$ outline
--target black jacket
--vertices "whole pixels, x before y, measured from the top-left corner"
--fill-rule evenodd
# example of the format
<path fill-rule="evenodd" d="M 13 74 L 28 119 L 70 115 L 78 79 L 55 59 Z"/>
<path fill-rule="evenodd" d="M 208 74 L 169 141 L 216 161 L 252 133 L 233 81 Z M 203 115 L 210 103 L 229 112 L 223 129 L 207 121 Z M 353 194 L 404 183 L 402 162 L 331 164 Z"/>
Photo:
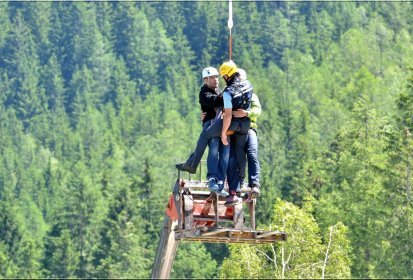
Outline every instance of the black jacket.
<path fill-rule="evenodd" d="M 206 85 L 204 84 L 201 89 L 199 95 L 199 102 L 201 105 L 201 110 L 206 113 L 206 117 L 204 118 L 203 123 L 214 118 L 215 118 L 216 114 L 215 108 L 222 107 L 223 105 L 222 93 L 219 89 L 215 90 L 210 88 Z"/>

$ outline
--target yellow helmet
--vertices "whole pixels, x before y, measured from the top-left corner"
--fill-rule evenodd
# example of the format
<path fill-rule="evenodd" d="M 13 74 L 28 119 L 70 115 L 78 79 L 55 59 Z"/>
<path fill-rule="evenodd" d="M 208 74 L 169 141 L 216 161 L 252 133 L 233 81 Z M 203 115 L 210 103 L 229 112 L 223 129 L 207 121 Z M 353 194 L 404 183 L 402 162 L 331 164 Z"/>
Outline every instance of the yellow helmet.
<path fill-rule="evenodd" d="M 231 60 L 226 62 L 225 62 L 220 66 L 219 71 L 219 72 L 221 76 L 228 75 L 228 77 L 231 77 L 234 73 L 238 72 L 238 69 L 234 62 Z"/>

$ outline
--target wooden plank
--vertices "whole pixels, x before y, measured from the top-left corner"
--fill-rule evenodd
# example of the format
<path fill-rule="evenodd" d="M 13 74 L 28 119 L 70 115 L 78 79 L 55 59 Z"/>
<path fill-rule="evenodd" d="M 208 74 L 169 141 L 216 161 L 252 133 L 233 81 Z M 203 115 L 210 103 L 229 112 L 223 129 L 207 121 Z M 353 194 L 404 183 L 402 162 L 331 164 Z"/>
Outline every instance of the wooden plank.
<path fill-rule="evenodd" d="M 202 236 L 209 236 L 216 235 L 223 232 L 228 232 L 229 230 L 228 228 L 224 228 L 222 229 L 218 229 L 204 233 L 201 233 Z"/>
<path fill-rule="evenodd" d="M 258 238 L 258 239 L 267 237 L 273 235 L 273 232 L 264 232 L 260 234 L 259 235 L 258 233 L 256 238 Z"/>
<path fill-rule="evenodd" d="M 195 216 L 194 218 L 195 222 L 198 221 L 214 221 L 214 222 L 216 221 L 216 217 L 211 215 L 212 216 Z M 231 222 L 234 220 L 231 218 L 220 216 L 220 221 L 224 221 Z"/>
<path fill-rule="evenodd" d="M 287 240 L 287 236 L 285 232 L 275 231 L 238 230 L 231 228 L 223 228 L 218 230 L 203 231 L 199 230 L 196 233 L 190 234 L 189 233 L 185 234 L 182 233 L 175 236 L 177 240 L 188 241 L 196 241 L 210 243 L 233 243 L 256 244 L 271 243 L 283 241 Z"/>
<path fill-rule="evenodd" d="M 202 236 L 197 236 L 179 239 L 179 240 L 184 241 L 194 242 L 215 243 L 229 243 L 250 244 L 263 244 L 274 243 L 278 242 L 285 241 L 285 238 L 281 236 L 274 236 L 266 238 L 260 239 L 249 238 L 243 237 L 233 238 L 235 237 L 224 237 L 208 236 L 204 236 L 200 235 Z"/>

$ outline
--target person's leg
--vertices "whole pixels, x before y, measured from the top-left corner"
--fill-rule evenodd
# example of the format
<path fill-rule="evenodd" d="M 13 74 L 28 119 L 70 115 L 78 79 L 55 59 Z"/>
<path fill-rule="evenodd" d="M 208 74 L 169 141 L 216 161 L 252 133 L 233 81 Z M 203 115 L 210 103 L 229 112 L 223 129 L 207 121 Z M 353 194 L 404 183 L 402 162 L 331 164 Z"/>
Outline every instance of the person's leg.
<path fill-rule="evenodd" d="M 232 191 L 237 191 L 239 187 L 239 180 L 238 165 L 235 151 L 235 147 L 234 145 L 230 145 L 230 151 L 228 164 L 227 173 L 227 179 L 230 193 Z"/>
<path fill-rule="evenodd" d="M 208 186 L 210 190 L 211 191 L 215 192 L 219 192 L 218 178 L 219 162 L 219 149 L 221 142 L 220 137 L 214 137 L 209 140 L 208 145 L 209 148 L 207 160 L 207 172 Z"/>
<path fill-rule="evenodd" d="M 241 200 L 237 195 L 238 192 L 240 192 L 239 177 L 239 173 L 237 160 L 234 142 L 234 136 L 231 136 L 230 152 L 227 173 L 227 177 L 229 188 L 229 196 L 226 201 L 224 205 L 227 206 L 231 206 L 237 204 L 241 202 Z"/>
<path fill-rule="evenodd" d="M 219 154 L 221 143 L 221 141 L 219 137 L 214 137 L 209 140 L 208 144 L 208 148 L 207 167 L 207 178 L 208 180 L 212 178 L 219 179 L 220 172 L 218 167 L 220 160 Z"/>
<path fill-rule="evenodd" d="M 230 152 L 230 146 L 232 145 L 224 145 L 219 138 L 220 143 L 219 144 L 219 161 L 217 173 L 218 175 L 218 186 L 219 192 L 221 196 L 228 196 L 228 193 L 224 190 L 227 171 L 228 169 L 229 160 Z"/>
<path fill-rule="evenodd" d="M 258 141 L 256 133 L 254 130 L 250 129 L 248 134 L 247 149 L 248 164 L 249 186 L 251 189 L 251 198 L 256 198 L 260 196 L 260 190 L 259 177 L 260 167 L 258 159 Z"/>
<path fill-rule="evenodd" d="M 247 118 L 242 118 L 244 119 L 240 119 L 240 128 L 241 126 L 240 132 L 236 132 L 233 136 L 232 139 L 234 139 L 232 145 L 236 146 L 235 147 L 235 151 L 237 158 L 237 165 L 239 176 L 239 181 L 240 187 L 241 189 L 244 182 L 247 158 L 246 152 L 248 136 L 248 132 L 250 124 L 250 120 Z"/>
<path fill-rule="evenodd" d="M 177 169 L 191 173 L 196 173 L 196 170 L 200 162 L 211 137 L 209 135 L 213 133 L 207 133 L 208 129 L 212 126 L 211 121 L 207 122 L 203 125 L 203 129 L 198 139 L 197 145 L 194 152 L 191 154 L 185 163 L 180 163 L 175 165 Z"/>
<path fill-rule="evenodd" d="M 239 171 L 239 183 L 241 188 L 244 183 L 245 179 L 247 157 L 246 152 L 246 148 L 248 137 L 248 135 L 237 133 L 233 135 L 235 139 L 234 143 L 237 159 L 237 167 Z"/>
<path fill-rule="evenodd" d="M 250 124 L 250 119 L 248 118 L 232 118 L 231 123 L 228 129 L 230 131 L 237 132 L 241 132 L 247 134 Z M 206 129 L 204 137 L 208 138 L 208 139 L 213 137 L 220 136 L 222 131 L 223 121 L 222 119 L 217 119 Z"/>
<path fill-rule="evenodd" d="M 260 166 L 258 158 L 258 140 L 256 132 L 252 129 L 250 129 L 248 133 L 247 148 L 248 170 L 248 177 L 249 185 L 253 187 L 254 184 L 259 186 L 259 182 Z"/>
<path fill-rule="evenodd" d="M 221 180 L 225 182 L 227 174 L 228 167 L 229 165 L 230 152 L 231 146 L 231 142 L 230 145 L 225 145 L 221 142 L 220 138 L 218 138 L 220 142 L 219 145 L 219 162 L 218 166 L 219 166 L 217 174 L 218 174 L 218 180 Z"/>
<path fill-rule="evenodd" d="M 237 159 L 239 174 L 239 175 L 241 179 L 245 177 L 246 161 L 246 149 L 245 149 L 248 137 L 248 134 L 235 133 L 234 135 L 235 141 L 235 151 Z"/>
<path fill-rule="evenodd" d="M 196 173 L 196 169 L 198 166 L 201 160 L 209 141 L 212 137 L 216 137 L 221 135 L 222 127 L 223 123 L 222 119 L 216 119 L 210 126 L 202 131 L 198 140 L 197 145 L 195 150 L 188 159 L 185 163 L 175 164 L 176 168 L 182 171 L 186 171 L 190 173 Z M 250 124 L 250 119 L 246 118 L 241 119 L 233 118 L 230 125 L 229 130 L 236 132 L 239 131 L 244 132 L 246 126 Z M 247 129 L 245 132 L 249 131 Z"/>

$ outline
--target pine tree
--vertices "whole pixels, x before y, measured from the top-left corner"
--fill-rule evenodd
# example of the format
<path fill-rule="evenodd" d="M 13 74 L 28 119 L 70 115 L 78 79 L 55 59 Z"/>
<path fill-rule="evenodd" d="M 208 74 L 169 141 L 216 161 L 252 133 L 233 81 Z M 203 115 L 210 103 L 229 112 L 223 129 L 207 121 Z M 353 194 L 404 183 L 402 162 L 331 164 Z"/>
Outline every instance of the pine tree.
<path fill-rule="evenodd" d="M 5 66 L 8 70 L 8 77 L 12 82 L 13 94 L 6 105 L 13 106 L 16 110 L 18 117 L 23 120 L 26 130 L 32 121 L 30 120 L 40 113 L 41 109 L 44 105 L 45 99 L 43 95 L 38 88 L 38 81 L 39 61 L 33 35 L 31 33 L 27 23 L 25 22 L 21 13 L 18 10 L 16 16 L 12 19 L 13 27 L 6 40 L 2 52 L 7 54 L 4 60 Z"/>
<path fill-rule="evenodd" d="M 142 246 L 141 237 L 144 233 L 139 226 L 140 219 L 137 213 L 137 204 L 135 206 L 133 197 L 134 193 L 130 190 L 129 186 L 121 186 L 120 190 L 111 199 L 109 206 L 109 211 L 100 232 L 100 241 L 94 254 L 94 262 L 97 270 L 95 276 L 101 278 L 136 278 L 147 277 L 148 266 L 150 265 L 149 259 L 144 257 L 145 254 Z"/>
<path fill-rule="evenodd" d="M 378 277 L 376 267 L 379 260 L 382 242 L 386 242 L 387 238 L 379 233 L 384 229 L 384 223 L 387 210 L 383 205 L 385 205 L 386 190 L 384 184 L 389 163 L 388 157 L 384 152 L 388 142 L 386 131 L 388 125 L 385 119 L 379 118 L 377 111 L 373 109 L 368 101 L 362 97 L 355 104 L 353 120 L 351 124 L 342 128 L 336 152 L 335 165 L 335 175 L 332 182 L 326 182 L 326 188 L 332 188 L 331 193 L 324 194 L 318 209 L 320 219 L 326 223 L 330 224 L 335 220 L 342 220 L 351 230 L 349 234 L 353 249 L 353 258 L 357 257 L 357 262 L 354 258 L 353 273 L 361 277 Z M 345 213 L 338 209 L 346 209 Z"/>

